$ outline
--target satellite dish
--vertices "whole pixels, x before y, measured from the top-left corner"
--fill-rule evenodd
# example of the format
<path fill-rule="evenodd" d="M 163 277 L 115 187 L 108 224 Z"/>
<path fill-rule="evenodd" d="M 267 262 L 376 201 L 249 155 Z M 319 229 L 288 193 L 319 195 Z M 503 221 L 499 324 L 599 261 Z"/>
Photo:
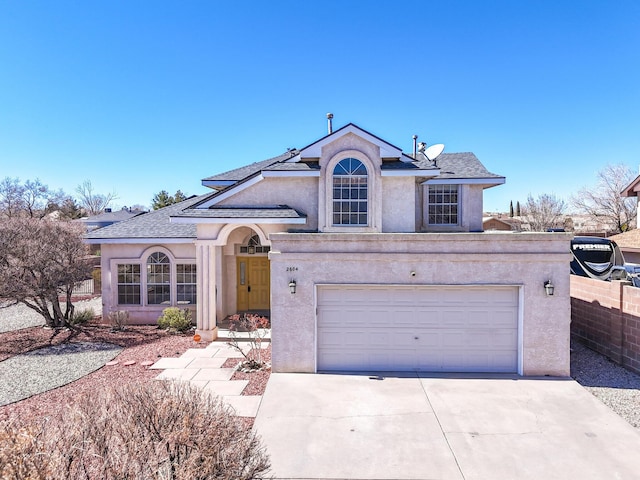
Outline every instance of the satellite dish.
<path fill-rule="evenodd" d="M 444 144 L 434 144 L 425 149 L 423 153 L 424 153 L 428 160 L 433 161 L 442 153 L 445 147 Z"/>

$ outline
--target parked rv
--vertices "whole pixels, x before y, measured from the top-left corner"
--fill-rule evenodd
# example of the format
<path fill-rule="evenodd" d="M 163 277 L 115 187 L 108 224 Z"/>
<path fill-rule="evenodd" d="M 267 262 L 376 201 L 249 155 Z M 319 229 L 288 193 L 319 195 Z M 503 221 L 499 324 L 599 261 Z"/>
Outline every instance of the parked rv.
<path fill-rule="evenodd" d="M 571 244 L 571 249 L 572 259 L 570 265 L 571 273 L 575 275 L 583 276 L 606 281 L 627 279 L 628 275 L 624 265 L 624 258 L 619 248 L 615 242 L 606 238 L 582 236 L 577 236 L 572 239 Z"/>

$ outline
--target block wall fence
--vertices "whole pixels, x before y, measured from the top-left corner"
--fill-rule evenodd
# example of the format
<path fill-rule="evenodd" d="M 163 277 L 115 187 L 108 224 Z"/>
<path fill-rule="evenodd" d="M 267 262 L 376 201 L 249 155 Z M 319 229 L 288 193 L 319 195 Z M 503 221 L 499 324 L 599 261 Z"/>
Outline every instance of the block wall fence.
<path fill-rule="evenodd" d="M 640 373 L 640 288 L 634 287 L 625 282 L 617 281 L 608 282 L 571 275 L 570 284 L 571 306 L 571 335 L 590 348 L 606 356 L 615 362 L 636 373 Z"/>

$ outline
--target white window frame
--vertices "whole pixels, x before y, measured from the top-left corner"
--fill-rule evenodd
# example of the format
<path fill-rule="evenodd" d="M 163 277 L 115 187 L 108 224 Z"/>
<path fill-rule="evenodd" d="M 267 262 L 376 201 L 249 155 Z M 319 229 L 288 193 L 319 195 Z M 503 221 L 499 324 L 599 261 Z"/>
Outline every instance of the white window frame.
<path fill-rule="evenodd" d="M 332 227 L 365 227 L 369 226 L 369 176 L 366 165 L 361 160 L 351 157 L 345 157 L 336 163 L 333 167 L 331 174 L 332 179 L 331 198 L 331 223 Z M 353 173 L 355 170 L 351 164 L 348 169 L 341 165 L 346 161 L 359 163 L 357 168 L 363 167 L 366 174 L 357 174 Z M 337 188 L 341 193 L 341 197 L 346 191 L 348 194 L 348 198 L 334 198 Z M 346 214 L 341 208 L 339 212 L 336 211 L 336 205 L 341 205 L 347 204 Z M 350 209 L 355 203 L 359 207 L 364 204 L 364 211 L 359 208 L 354 212 Z M 359 193 L 364 183 L 365 199 L 360 198 Z M 336 170 L 340 167 L 347 173 L 345 174 L 336 173 Z M 352 198 L 352 192 L 358 192 L 357 198 Z M 357 221 L 354 223 L 350 220 L 355 214 Z M 366 222 L 360 222 L 360 217 L 364 215 Z M 336 214 L 341 217 L 339 222 L 335 221 Z M 341 221 L 346 216 L 349 220 L 345 222 Z M 336 185 L 337 179 L 340 179 L 340 185 Z M 346 180 L 346 184 L 342 183 Z"/>
<path fill-rule="evenodd" d="M 321 188 L 319 188 L 319 231 L 326 232 L 370 233 L 380 231 L 382 222 L 380 201 L 381 195 L 381 187 L 379 165 L 359 150 L 349 149 L 337 152 L 325 162 L 321 158 L 322 172 Z M 360 161 L 365 166 L 367 173 L 367 225 L 334 225 L 333 220 L 333 173 L 336 165 L 342 160 L 348 158 L 353 158 Z"/>
<path fill-rule="evenodd" d="M 425 218 L 427 227 L 456 227 L 461 225 L 461 191 L 460 184 L 427 184 L 425 203 L 426 213 Z M 431 189 L 456 189 L 456 201 L 455 205 L 456 209 L 456 223 L 431 223 L 431 206 L 447 206 L 451 207 L 455 203 L 447 202 L 443 202 L 431 203 L 430 199 L 431 195 Z M 442 192 L 443 195 L 447 193 L 452 193 L 450 192 Z M 438 214 L 442 216 L 447 214 Z"/>
<path fill-rule="evenodd" d="M 139 257 L 129 258 L 114 258 L 110 259 L 110 269 L 112 281 L 112 293 L 111 295 L 114 308 L 133 309 L 137 307 L 145 307 L 156 308 L 161 310 L 170 306 L 187 307 L 195 307 L 197 304 L 197 293 L 195 303 L 180 303 L 177 299 L 177 265 L 196 265 L 196 283 L 197 281 L 197 263 L 195 258 L 176 258 L 168 249 L 158 246 L 147 248 Z M 169 258 L 170 272 L 170 290 L 169 303 L 149 304 L 147 296 L 148 281 L 147 274 L 147 262 L 150 256 L 157 252 L 165 254 Z M 130 265 L 138 265 L 140 269 L 140 303 L 136 304 L 120 304 L 118 292 L 118 266 L 123 264 Z"/>

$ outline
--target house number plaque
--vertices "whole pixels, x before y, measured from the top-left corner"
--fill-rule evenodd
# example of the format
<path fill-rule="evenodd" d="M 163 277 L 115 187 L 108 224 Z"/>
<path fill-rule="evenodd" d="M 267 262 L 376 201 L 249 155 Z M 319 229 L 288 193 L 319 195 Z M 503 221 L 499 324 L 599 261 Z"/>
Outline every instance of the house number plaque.
<path fill-rule="evenodd" d="M 298 267 L 294 266 L 287 266 L 286 269 L 287 273 L 288 272 L 298 271 Z"/>

